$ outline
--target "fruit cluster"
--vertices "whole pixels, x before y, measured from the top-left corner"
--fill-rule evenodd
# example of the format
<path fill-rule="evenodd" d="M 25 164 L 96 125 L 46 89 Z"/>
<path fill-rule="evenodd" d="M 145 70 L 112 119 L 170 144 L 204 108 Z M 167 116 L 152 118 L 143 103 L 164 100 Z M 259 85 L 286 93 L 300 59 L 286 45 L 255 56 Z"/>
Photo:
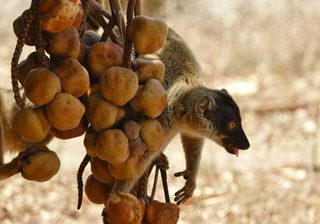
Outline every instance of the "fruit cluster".
<path fill-rule="evenodd" d="M 161 149 L 164 139 L 164 130 L 156 118 L 161 114 L 167 105 L 167 94 L 163 85 L 165 70 L 164 64 L 158 59 L 149 58 L 143 55 L 154 53 L 163 47 L 169 29 L 164 21 L 139 15 L 132 19 L 126 28 L 126 40 L 133 43 L 136 58 L 129 61 L 130 66 L 124 66 L 124 46 L 109 40 L 104 42 L 97 33 L 88 30 L 82 36 L 80 30 L 86 17 L 86 11 L 81 0 L 39 0 L 35 9 L 40 20 L 34 19 L 28 25 L 28 9 L 13 22 L 15 35 L 29 46 L 36 46 L 36 50 L 17 65 L 13 78 L 19 81 L 30 103 L 17 112 L 13 119 L 13 128 L 22 139 L 33 145 L 34 150 L 30 156 L 30 164 L 23 165 L 21 173 L 27 180 L 46 181 L 58 172 L 60 165 L 59 157 L 43 144 L 51 136 L 62 139 L 67 139 L 85 135 L 84 140 L 87 155 L 90 156 L 91 172 L 85 183 L 85 193 L 90 201 L 97 204 L 105 203 L 106 219 L 109 224 L 126 223 L 141 223 L 144 216 L 148 224 L 177 223 L 180 210 L 175 205 L 153 201 L 147 205 L 133 195 L 111 191 L 115 180 L 137 180 L 146 167 L 143 155 L 149 151 L 153 152 Z M 170 214 L 170 221 L 162 219 Z M 40 52 L 43 44 L 44 51 Z"/>

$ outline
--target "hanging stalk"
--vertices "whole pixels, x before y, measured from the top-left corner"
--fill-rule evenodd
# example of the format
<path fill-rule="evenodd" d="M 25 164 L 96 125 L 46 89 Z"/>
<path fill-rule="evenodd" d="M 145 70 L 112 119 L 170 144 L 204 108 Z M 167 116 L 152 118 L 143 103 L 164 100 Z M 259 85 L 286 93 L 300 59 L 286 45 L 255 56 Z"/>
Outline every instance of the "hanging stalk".
<path fill-rule="evenodd" d="M 83 197 L 83 182 L 82 177 L 85 169 L 87 165 L 91 159 L 91 158 L 87 153 L 80 164 L 77 174 L 77 178 L 78 196 L 78 200 L 77 209 L 79 210 L 81 208 Z"/>
<path fill-rule="evenodd" d="M 19 61 L 26 39 L 29 30 L 34 18 L 34 15 L 36 11 L 36 4 L 37 0 L 33 0 L 29 9 L 24 12 L 22 16 L 23 20 L 22 24 L 24 25 L 23 28 L 21 35 L 17 38 L 17 42 L 15 48 L 11 61 L 11 77 L 12 89 L 14 94 L 14 98 L 17 104 L 21 109 L 25 107 L 25 102 L 21 97 L 19 88 L 19 84 L 17 79 L 18 65 Z"/>
<path fill-rule="evenodd" d="M 44 47 L 45 47 L 45 43 L 43 37 L 43 32 L 40 25 L 42 15 L 41 14 L 39 8 L 39 1 L 36 1 L 35 6 L 35 14 L 34 19 L 36 26 L 36 39 L 37 39 L 35 47 L 36 47 L 37 56 L 37 60 L 41 68 L 42 67 L 48 67 L 48 64 L 46 58 Z"/>
<path fill-rule="evenodd" d="M 132 58 L 133 44 L 131 40 L 128 37 L 127 32 L 125 35 L 125 42 L 124 46 L 123 61 L 122 59 L 123 66 L 129 68 L 131 65 Z M 127 27 L 129 26 L 133 18 L 136 0 L 129 0 L 127 10 Z"/>
<path fill-rule="evenodd" d="M 81 0 L 82 4 L 82 5 L 84 12 L 80 27 L 79 28 L 78 33 L 79 31 L 79 35 L 81 38 L 84 33 L 86 28 L 86 25 L 87 17 L 90 11 L 91 4 L 91 0 Z"/>

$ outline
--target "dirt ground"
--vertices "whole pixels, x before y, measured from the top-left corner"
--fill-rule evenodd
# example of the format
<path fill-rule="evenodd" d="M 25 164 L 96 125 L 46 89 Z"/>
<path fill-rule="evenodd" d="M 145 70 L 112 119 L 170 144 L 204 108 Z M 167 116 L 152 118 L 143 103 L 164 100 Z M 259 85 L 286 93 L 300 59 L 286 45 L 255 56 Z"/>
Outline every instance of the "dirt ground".
<path fill-rule="evenodd" d="M 181 207 L 181 217 L 178 224 L 257 224 L 277 224 L 281 223 L 314 224 L 320 223 L 320 172 L 320 68 L 319 64 L 320 48 L 320 3 L 316 0 L 305 2 L 297 0 L 283 1 L 254 0 L 224 1 L 203 0 L 199 1 L 178 1 L 158 1 L 156 11 L 151 6 L 146 13 L 164 18 L 170 26 L 183 36 L 195 53 L 203 69 L 205 80 L 211 88 L 226 88 L 238 103 L 242 113 L 242 123 L 251 144 L 250 150 L 241 152 L 238 158 L 226 153 L 225 150 L 211 142 L 206 141 L 196 190 L 193 198 Z M 49 181 L 42 183 L 28 182 L 18 175 L 0 183 L 0 223 L 6 224 L 45 223 L 101 223 L 102 206 L 94 205 L 85 198 L 81 210 L 76 210 L 77 197 L 76 172 L 85 151 L 81 138 L 63 141 L 54 141 L 48 146 L 58 153 L 62 163 L 59 173 Z M 27 0 L 1 1 L 1 6 L 6 13 L 0 14 L 0 86 L 10 88 L 10 60 L 15 44 L 11 23 L 29 4 Z M 184 181 L 172 175 L 184 169 L 184 158 L 179 136 L 171 142 L 166 151 L 170 163 L 169 176 L 170 196 L 184 185 Z M 160 200 L 164 200 L 160 185 L 156 196 Z M 23 59 L 32 49 L 27 47 L 22 56 Z M 6 155 L 6 160 L 10 159 L 12 155 Z M 85 177 L 90 172 L 86 170 Z"/>

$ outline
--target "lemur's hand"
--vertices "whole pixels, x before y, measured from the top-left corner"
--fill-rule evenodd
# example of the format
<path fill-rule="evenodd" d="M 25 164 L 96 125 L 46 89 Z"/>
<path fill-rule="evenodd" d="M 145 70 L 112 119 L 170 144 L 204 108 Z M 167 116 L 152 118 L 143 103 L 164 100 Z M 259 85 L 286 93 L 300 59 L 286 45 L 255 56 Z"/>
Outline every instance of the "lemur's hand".
<path fill-rule="evenodd" d="M 184 170 L 186 171 L 179 172 L 174 174 L 175 177 L 183 176 L 186 181 L 184 187 L 175 193 L 175 196 L 174 201 L 179 205 L 186 202 L 188 199 L 192 197 L 193 193 L 196 188 L 196 183 L 194 175 L 188 170 Z"/>

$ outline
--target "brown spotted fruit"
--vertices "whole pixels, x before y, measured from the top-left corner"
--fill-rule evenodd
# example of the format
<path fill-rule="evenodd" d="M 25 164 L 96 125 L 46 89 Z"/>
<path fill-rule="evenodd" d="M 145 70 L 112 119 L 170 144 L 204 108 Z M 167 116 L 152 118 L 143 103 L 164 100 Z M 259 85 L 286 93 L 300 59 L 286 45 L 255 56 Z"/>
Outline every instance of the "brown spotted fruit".
<path fill-rule="evenodd" d="M 60 166 L 60 162 L 59 158 L 56 153 L 48 149 L 45 145 L 41 144 L 37 144 L 33 146 L 32 146 L 35 151 L 36 149 L 35 153 L 31 154 L 28 158 L 30 162 L 28 163 L 23 163 L 21 171 L 21 174 L 25 179 L 35 181 L 41 182 L 46 181 L 53 177 L 59 170 Z"/>
<path fill-rule="evenodd" d="M 96 141 L 99 134 L 99 133 L 94 130 L 92 126 L 89 126 L 89 127 L 86 132 L 85 135 L 83 142 L 86 149 L 86 153 L 90 156 L 92 157 L 96 157 L 97 156 L 97 152 Z"/>
<path fill-rule="evenodd" d="M 134 65 L 134 69 L 139 79 L 139 83 L 144 83 L 149 79 L 156 79 L 163 83 L 164 79 L 165 71 L 165 67 L 162 61 L 157 59 L 145 58 L 138 58 L 134 60 L 133 60 L 132 64 Z"/>
<path fill-rule="evenodd" d="M 47 69 L 43 67 L 39 67 L 41 68 L 36 68 L 31 70 L 27 75 L 24 81 L 24 85 L 25 93 L 28 99 L 34 104 L 39 106 L 47 104 L 55 97 L 55 95 L 61 91 L 61 85 L 60 80 L 57 75 Z"/>
<path fill-rule="evenodd" d="M 13 25 L 13 30 L 16 36 L 16 37 L 21 38 L 24 31 L 25 26 L 25 22 L 24 19 L 26 14 L 28 10 L 25 10 L 21 15 L 14 20 Z M 37 38 L 36 37 L 36 21 L 33 21 L 30 25 L 29 29 L 26 36 L 25 43 L 27 45 L 31 46 L 35 46 Z"/>
<path fill-rule="evenodd" d="M 37 52 L 33 52 L 29 54 L 26 59 L 21 61 L 18 65 L 17 78 L 21 85 L 24 86 L 24 81 L 27 75 L 31 70 L 36 68 L 41 67 L 37 57 Z M 47 64 L 49 64 L 49 59 L 47 56 L 46 59 Z"/>
<path fill-rule="evenodd" d="M 105 200 L 107 200 L 112 189 L 113 184 L 106 184 L 101 182 L 94 178 L 94 177 L 92 174 L 87 177 L 84 188 L 86 195 L 91 202 L 95 204 L 103 204 Z"/>
<path fill-rule="evenodd" d="M 125 113 L 124 109 L 120 108 L 104 99 L 101 95 L 97 94 L 98 95 L 93 95 L 88 97 L 88 101 L 86 111 L 86 116 L 87 120 L 91 123 L 92 127 L 97 131 L 100 132 L 107 128 L 109 128 L 124 117 Z"/>
<path fill-rule="evenodd" d="M 12 127 L 14 131 L 18 133 L 19 136 L 27 142 L 39 142 L 45 139 L 47 136 L 49 132 L 51 125 L 51 124 L 46 115 L 45 111 L 43 107 L 33 108 L 29 108 L 27 107 L 20 110 L 14 115 L 12 123 Z"/>
<path fill-rule="evenodd" d="M 80 50 L 80 41 L 78 32 L 76 28 L 75 27 L 72 27 L 68 28 L 62 32 L 51 34 L 49 39 L 48 44 L 46 47 L 46 50 L 50 55 L 62 57 L 68 57 L 77 58 L 79 54 Z"/>
<path fill-rule="evenodd" d="M 130 194 L 129 194 L 118 192 L 111 194 L 105 204 L 105 208 L 104 211 L 106 212 L 107 216 L 107 220 L 109 224 L 139 224 L 141 223 L 144 216 L 145 210 L 145 205 L 143 201 Z"/>
<path fill-rule="evenodd" d="M 129 102 L 131 107 L 136 111 L 141 113 L 151 118 L 155 118 L 160 115 L 167 105 L 167 93 L 160 81 L 156 79 L 149 79 L 145 84 L 144 86 L 139 86 L 138 92 L 137 93 L 135 97 Z"/>
<path fill-rule="evenodd" d="M 88 89 L 89 89 L 90 85 L 89 75 L 87 71 L 76 59 L 69 57 L 61 61 L 57 67 L 54 71 L 56 75 L 60 78 L 62 89 L 65 92 L 71 94 L 76 97 L 79 97 L 87 93 Z"/>
<path fill-rule="evenodd" d="M 146 207 L 145 216 L 145 220 L 147 224 L 174 224 L 178 223 L 180 213 L 180 209 L 176 204 L 170 203 L 162 203 L 156 200 L 152 200 Z"/>
<path fill-rule="evenodd" d="M 111 164 L 120 164 L 124 162 L 128 159 L 130 152 L 128 139 L 123 131 L 119 129 L 108 129 L 104 131 L 98 136 L 96 144 L 97 148 L 97 154 L 98 158 L 99 158 L 106 161 Z"/>
<path fill-rule="evenodd" d="M 131 41 L 133 41 L 135 50 L 141 54 L 150 54 L 154 53 L 160 49 L 164 45 L 168 32 L 168 27 L 166 23 L 162 19 L 152 18 L 145 16 L 140 15 L 133 18 L 128 28 L 128 36 Z"/>
<path fill-rule="evenodd" d="M 81 6 L 77 1 L 69 0 L 55 0 L 57 1 L 49 0 L 41 0 L 40 3 L 40 11 L 42 15 L 40 23 L 41 28 L 45 31 L 52 33 L 59 33 L 72 26 L 80 10 Z"/>
<path fill-rule="evenodd" d="M 120 67 L 111 67 L 101 75 L 100 82 L 100 89 L 101 93 L 104 98 L 118 106 L 123 106 L 134 97 L 138 89 L 138 77 L 135 72 L 129 69 Z"/>
<path fill-rule="evenodd" d="M 60 139 L 68 139 L 75 138 L 81 136 L 85 133 L 86 133 L 87 127 L 88 127 L 88 123 L 84 117 L 83 117 L 80 122 L 78 126 L 72 129 L 68 130 L 59 130 L 53 127 L 51 127 L 49 133 L 53 136 Z"/>
<path fill-rule="evenodd" d="M 90 163 L 91 161 L 91 171 L 93 176 L 99 181 L 103 183 L 110 184 L 114 183 L 114 179 L 110 173 L 109 169 L 108 162 L 100 159 L 97 157 L 92 157 Z"/>
<path fill-rule="evenodd" d="M 46 107 L 47 116 L 52 123 L 53 127 L 59 130 L 68 130 L 76 128 L 79 124 L 85 111 L 85 106 L 81 103 L 79 99 L 72 95 L 67 93 L 58 93 L 54 98 Z"/>
<path fill-rule="evenodd" d="M 120 46 L 114 43 L 110 42 L 100 42 L 93 44 L 89 50 L 87 57 L 87 64 L 90 72 L 95 80 L 100 80 L 101 75 L 107 70 L 113 66 L 117 66 L 121 65 L 122 62 L 123 50 Z"/>
<path fill-rule="evenodd" d="M 142 140 L 147 146 L 148 150 L 152 151 L 156 151 L 160 149 L 161 149 L 162 146 L 164 141 L 164 131 L 161 124 L 155 119 L 143 119 L 143 120 L 139 122 L 141 128 L 140 132 L 140 136 Z"/>

